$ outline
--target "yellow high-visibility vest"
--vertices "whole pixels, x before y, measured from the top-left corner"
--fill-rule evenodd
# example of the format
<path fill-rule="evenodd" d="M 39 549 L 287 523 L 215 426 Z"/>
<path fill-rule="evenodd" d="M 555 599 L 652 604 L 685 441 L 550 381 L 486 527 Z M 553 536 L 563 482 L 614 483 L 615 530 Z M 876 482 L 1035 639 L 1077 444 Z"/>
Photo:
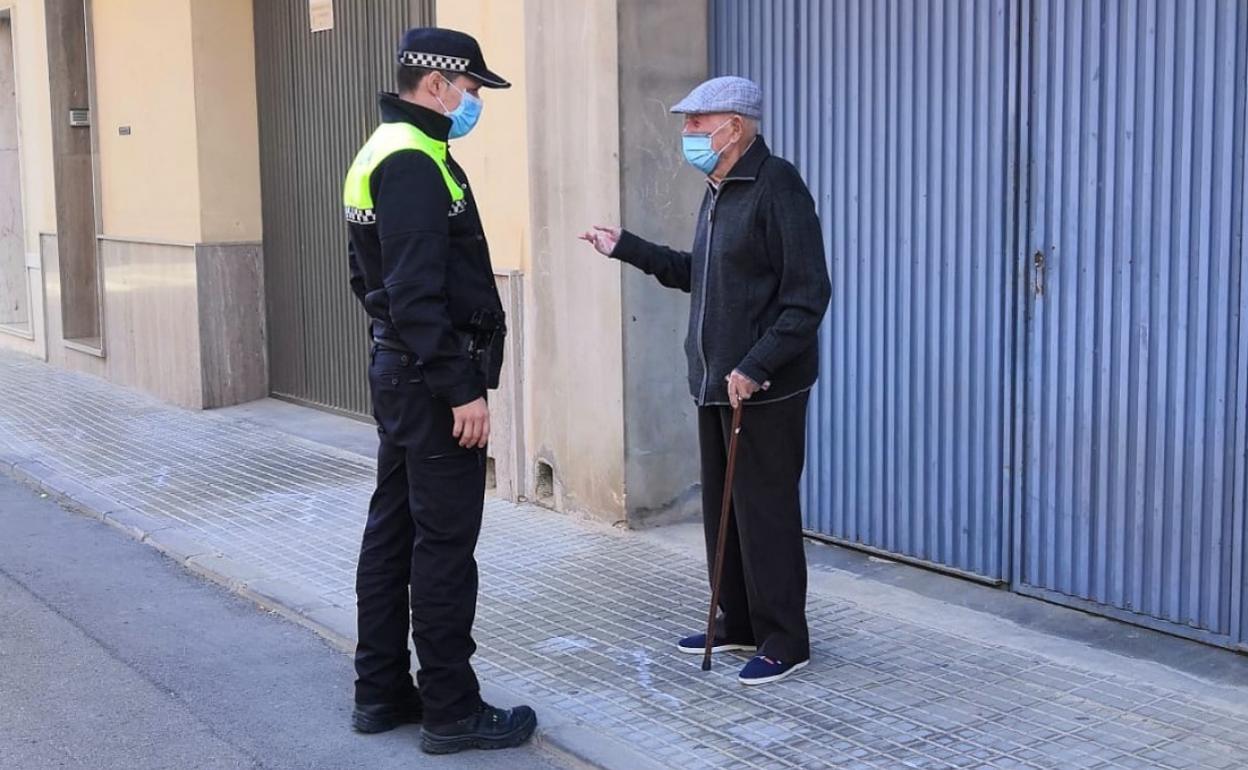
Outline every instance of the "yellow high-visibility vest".
<path fill-rule="evenodd" d="M 447 143 L 432 138 L 412 124 L 399 122 L 381 124 L 358 153 L 346 177 L 343 199 L 347 220 L 356 224 L 371 225 L 376 223 L 375 209 L 371 191 L 371 176 L 378 166 L 391 155 L 399 151 L 412 150 L 423 152 L 432 159 L 441 171 L 453 204 L 460 204 L 466 195 L 460 184 L 455 179 L 446 164 Z"/>

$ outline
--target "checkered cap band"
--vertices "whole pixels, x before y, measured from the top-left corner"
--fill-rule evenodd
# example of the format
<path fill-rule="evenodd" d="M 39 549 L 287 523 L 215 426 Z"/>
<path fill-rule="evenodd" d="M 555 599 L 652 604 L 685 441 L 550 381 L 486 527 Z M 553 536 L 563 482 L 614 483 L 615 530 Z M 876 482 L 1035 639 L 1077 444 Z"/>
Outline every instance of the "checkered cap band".
<path fill-rule="evenodd" d="M 399 62 L 404 66 L 455 72 L 467 72 L 470 60 L 465 58 L 411 51 L 403 51 L 399 57 Z"/>

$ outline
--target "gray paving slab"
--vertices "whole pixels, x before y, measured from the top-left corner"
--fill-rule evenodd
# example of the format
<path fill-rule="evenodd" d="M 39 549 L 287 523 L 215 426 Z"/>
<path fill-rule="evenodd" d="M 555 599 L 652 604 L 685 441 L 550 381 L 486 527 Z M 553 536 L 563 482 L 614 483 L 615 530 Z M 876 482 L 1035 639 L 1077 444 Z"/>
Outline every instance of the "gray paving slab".
<path fill-rule="evenodd" d="M 803 676 L 772 687 L 746 690 L 734 680 L 742 658 L 724 657 L 710 674 L 700 672 L 697 659 L 674 654 L 671 642 L 700 623 L 706 592 L 699 550 L 676 538 L 616 531 L 535 508 L 490 499 L 480 549 L 479 672 L 488 685 L 533 698 L 558 712 L 549 740 L 578 740 L 590 755 L 595 738 L 626 751 L 598 751 L 593 762 L 624 767 L 646 758 L 657 766 L 690 768 L 925 767 L 1134 767 L 1233 766 L 1248 755 L 1248 698 L 1245 690 L 1160 671 L 1155 666 L 1058 639 L 922 596 L 843 574 L 813 574 L 809 603 L 815 662 Z M 237 566 L 221 581 L 341 633 L 350 631 L 355 557 L 375 467 L 370 459 L 271 428 L 252 417 L 189 413 L 92 378 L 60 371 L 34 361 L 0 354 L 0 458 L 21 458 L 20 467 L 72 480 L 82 495 L 98 495 L 147 520 L 166 523 L 196 570 L 212 572 L 212 554 Z"/>

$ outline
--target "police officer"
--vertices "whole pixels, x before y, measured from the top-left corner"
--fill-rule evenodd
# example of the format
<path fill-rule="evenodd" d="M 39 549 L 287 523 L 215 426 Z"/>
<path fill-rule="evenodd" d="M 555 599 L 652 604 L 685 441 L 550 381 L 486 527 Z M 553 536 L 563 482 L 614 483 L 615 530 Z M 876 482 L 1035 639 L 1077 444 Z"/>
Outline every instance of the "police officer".
<path fill-rule="evenodd" d="M 345 182 L 344 201 L 350 236 L 351 287 L 371 318 L 373 342 L 369 381 L 380 439 L 377 489 L 371 500 L 357 572 L 358 638 L 353 726 L 362 733 L 376 733 L 423 721 L 422 749 L 430 753 L 450 753 L 473 748 L 506 748 L 524 744 L 533 734 L 537 720 L 532 708 L 497 709 L 483 703 L 470 659 L 476 650 L 472 635 L 479 581 L 474 553 L 482 521 L 489 419 L 485 393 L 498 385 L 504 318 L 478 210 L 463 170 L 449 155 L 447 143 L 470 132 L 482 113 L 481 88 L 507 88 L 511 84 L 487 68 L 476 39 L 447 29 L 420 28 L 407 31 L 399 48 L 398 93 L 379 95 L 382 124 L 358 153 Z M 407 643 L 409 598 L 412 635 L 420 666 L 414 686 Z"/>

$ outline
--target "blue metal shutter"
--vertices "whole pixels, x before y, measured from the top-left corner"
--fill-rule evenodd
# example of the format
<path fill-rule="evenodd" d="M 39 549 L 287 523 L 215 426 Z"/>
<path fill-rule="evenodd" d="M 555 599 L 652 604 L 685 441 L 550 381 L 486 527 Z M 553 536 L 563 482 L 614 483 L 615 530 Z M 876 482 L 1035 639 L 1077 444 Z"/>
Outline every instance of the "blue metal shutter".
<path fill-rule="evenodd" d="M 764 132 L 774 151 L 799 167 L 819 206 L 832 273 L 833 299 L 821 336 L 822 377 L 811 399 L 810 436 L 804 498 L 808 530 L 995 581 L 1007 577 L 1010 431 L 1015 301 L 1014 234 L 1017 66 L 1018 4 L 1013 0 L 968 3 L 789 0 L 715 0 L 711 3 L 712 69 L 717 74 L 740 74 L 758 80 L 766 97 Z"/>
<path fill-rule="evenodd" d="M 1030 22 L 1029 211 L 1026 247 L 1030 256 L 1024 420 L 1025 474 L 1017 584 L 1021 590 L 1224 645 L 1245 640 L 1245 370 L 1248 340 L 1243 245 L 1245 226 L 1245 111 L 1248 94 L 1248 5 L 1240 0 L 1107 2 L 1036 0 Z"/>

